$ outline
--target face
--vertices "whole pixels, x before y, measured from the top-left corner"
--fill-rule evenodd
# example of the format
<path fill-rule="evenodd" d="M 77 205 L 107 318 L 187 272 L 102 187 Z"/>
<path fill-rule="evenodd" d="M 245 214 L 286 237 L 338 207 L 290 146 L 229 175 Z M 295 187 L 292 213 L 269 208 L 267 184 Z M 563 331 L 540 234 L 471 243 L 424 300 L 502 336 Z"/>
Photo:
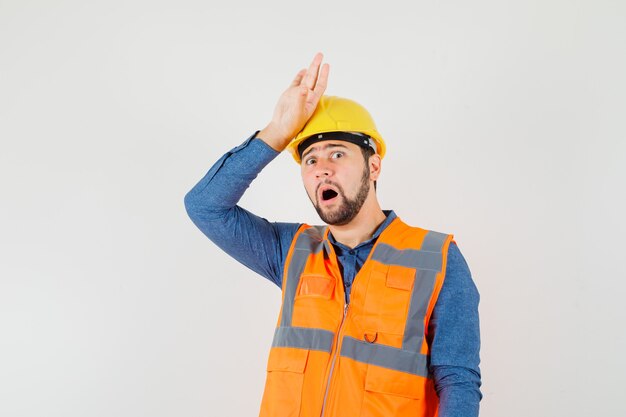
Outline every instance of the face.
<path fill-rule="evenodd" d="M 338 141 L 324 141 L 313 144 L 302 153 L 301 172 L 306 191 L 321 219 L 329 225 L 344 225 L 350 223 L 360 211 L 368 196 L 370 188 L 370 173 L 368 164 L 366 164 L 359 146 L 348 142 Z"/>

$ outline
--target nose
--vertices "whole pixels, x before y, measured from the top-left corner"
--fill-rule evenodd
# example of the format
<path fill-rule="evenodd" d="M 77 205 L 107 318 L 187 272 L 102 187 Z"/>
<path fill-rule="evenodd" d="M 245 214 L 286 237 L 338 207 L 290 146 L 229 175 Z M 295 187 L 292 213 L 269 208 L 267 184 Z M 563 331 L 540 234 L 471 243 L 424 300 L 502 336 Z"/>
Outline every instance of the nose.
<path fill-rule="evenodd" d="M 316 162 L 315 173 L 316 177 L 319 178 L 327 177 L 332 176 L 333 172 L 331 164 L 323 159 L 321 159 Z"/>

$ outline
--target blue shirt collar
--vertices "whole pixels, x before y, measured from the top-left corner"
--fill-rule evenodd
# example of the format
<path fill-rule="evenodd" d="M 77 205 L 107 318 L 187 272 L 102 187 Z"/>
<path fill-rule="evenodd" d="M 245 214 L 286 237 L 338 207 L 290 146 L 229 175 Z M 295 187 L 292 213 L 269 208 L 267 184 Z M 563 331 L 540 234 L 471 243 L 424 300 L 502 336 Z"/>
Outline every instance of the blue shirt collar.
<path fill-rule="evenodd" d="M 331 244 L 342 249 L 347 251 L 350 250 L 357 249 L 366 245 L 372 244 L 378 237 L 397 216 L 393 210 L 383 210 L 383 212 L 386 216 L 385 220 L 377 229 L 370 239 L 361 243 L 354 248 L 350 248 L 335 240 L 329 230 L 328 237 Z"/>

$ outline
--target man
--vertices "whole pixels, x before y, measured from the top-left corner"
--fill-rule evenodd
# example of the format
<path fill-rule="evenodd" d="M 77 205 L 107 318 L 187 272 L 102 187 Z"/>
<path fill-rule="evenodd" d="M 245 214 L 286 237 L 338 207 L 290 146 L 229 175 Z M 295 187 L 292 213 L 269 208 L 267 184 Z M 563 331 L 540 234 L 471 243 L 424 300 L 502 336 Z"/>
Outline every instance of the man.
<path fill-rule="evenodd" d="M 261 417 L 436 416 L 477 416 L 480 398 L 478 294 L 466 264 L 452 236 L 405 225 L 393 211 L 382 211 L 375 192 L 386 147 L 367 110 L 351 100 L 324 96 L 330 68 L 318 53 L 307 70 L 301 70 L 279 99 L 271 123 L 222 157 L 185 197 L 185 206 L 194 223 L 215 243 L 240 262 L 277 284 L 283 290 L 283 302 L 268 362 L 268 373 L 261 409 Z M 299 164 L 305 189 L 326 227 L 287 223 L 271 223 L 236 206 L 246 188 L 267 163 L 287 147 Z"/>

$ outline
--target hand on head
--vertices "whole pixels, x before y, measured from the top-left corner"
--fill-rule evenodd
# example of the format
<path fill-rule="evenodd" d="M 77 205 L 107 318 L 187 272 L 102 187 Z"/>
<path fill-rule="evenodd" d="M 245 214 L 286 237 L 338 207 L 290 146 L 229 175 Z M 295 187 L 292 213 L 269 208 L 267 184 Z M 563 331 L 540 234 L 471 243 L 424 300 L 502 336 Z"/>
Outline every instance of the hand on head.
<path fill-rule="evenodd" d="M 290 85 L 281 95 L 275 108 L 271 122 L 257 135 L 277 151 L 282 151 L 304 126 L 313 113 L 327 86 L 329 67 L 327 63 L 321 65 L 323 58 L 323 53 L 317 53 L 308 69 L 300 70 Z"/>

